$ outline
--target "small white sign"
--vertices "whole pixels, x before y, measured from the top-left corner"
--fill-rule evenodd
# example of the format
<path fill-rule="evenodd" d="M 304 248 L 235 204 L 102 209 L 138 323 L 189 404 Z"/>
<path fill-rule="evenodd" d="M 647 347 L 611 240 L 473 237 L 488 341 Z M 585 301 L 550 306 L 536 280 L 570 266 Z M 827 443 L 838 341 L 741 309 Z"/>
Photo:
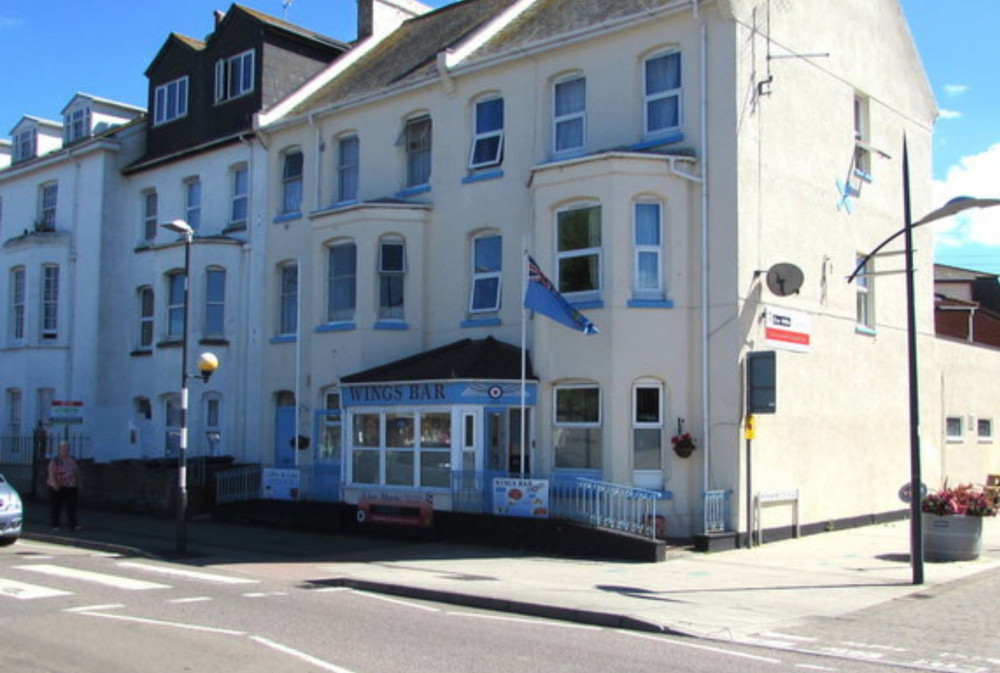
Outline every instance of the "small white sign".
<path fill-rule="evenodd" d="M 263 468 L 262 473 L 262 495 L 264 499 L 287 500 L 298 500 L 300 485 L 300 473 L 299 469 Z"/>
<path fill-rule="evenodd" d="M 811 343 L 811 333 L 810 316 L 805 313 L 768 307 L 765 312 L 765 341 L 769 347 L 808 353 Z"/>

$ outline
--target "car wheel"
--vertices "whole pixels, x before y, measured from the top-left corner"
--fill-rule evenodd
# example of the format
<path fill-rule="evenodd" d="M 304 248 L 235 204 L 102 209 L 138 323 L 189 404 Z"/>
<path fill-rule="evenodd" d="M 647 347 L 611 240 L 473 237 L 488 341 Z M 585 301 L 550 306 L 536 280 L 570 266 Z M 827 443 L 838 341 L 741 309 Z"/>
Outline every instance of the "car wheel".
<path fill-rule="evenodd" d="M 4 538 L 0 538 L 0 547 L 9 546 L 15 543 L 18 538 L 14 537 L 6 537 Z"/>

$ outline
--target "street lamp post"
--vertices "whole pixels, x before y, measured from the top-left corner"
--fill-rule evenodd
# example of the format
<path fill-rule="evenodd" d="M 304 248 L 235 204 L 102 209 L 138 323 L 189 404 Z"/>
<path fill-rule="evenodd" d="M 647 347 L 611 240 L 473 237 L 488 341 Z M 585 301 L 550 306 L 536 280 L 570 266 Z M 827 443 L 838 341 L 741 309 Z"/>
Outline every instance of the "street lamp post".
<path fill-rule="evenodd" d="M 194 233 L 190 225 L 182 220 L 175 220 L 162 225 L 166 229 L 181 234 L 184 239 L 184 288 L 181 363 L 180 426 L 178 448 L 178 472 L 176 500 L 177 519 L 176 534 L 176 553 L 183 556 L 186 552 L 186 520 L 188 499 L 187 482 L 188 416 L 188 378 L 189 321 L 191 251 Z M 204 353 L 199 357 L 198 366 L 201 376 L 206 383 L 218 366 L 218 359 L 212 353 Z"/>
<path fill-rule="evenodd" d="M 912 230 L 916 227 L 974 208 L 982 208 L 1000 205 L 1000 199 L 980 199 L 968 197 L 958 197 L 916 221 L 911 220 L 909 166 L 907 145 L 904 137 L 902 166 L 903 189 L 904 227 L 881 243 L 862 259 L 848 279 L 850 284 L 885 245 L 904 234 L 905 271 L 906 279 L 908 384 L 909 416 L 910 476 L 909 488 L 910 502 L 910 551 L 912 583 L 917 586 L 924 583 L 924 562 L 922 528 L 922 488 L 919 425 L 919 401 L 916 312 Z"/>

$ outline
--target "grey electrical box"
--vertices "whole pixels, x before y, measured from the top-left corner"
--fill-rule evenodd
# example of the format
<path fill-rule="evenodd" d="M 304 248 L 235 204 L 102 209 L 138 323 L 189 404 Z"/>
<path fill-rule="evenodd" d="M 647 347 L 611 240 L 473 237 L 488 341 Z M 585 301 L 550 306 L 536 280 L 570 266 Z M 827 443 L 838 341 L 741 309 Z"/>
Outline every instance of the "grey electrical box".
<path fill-rule="evenodd" d="M 772 351 L 757 351 L 747 353 L 746 362 L 747 383 L 746 387 L 747 409 L 749 413 L 765 414 L 776 412 L 776 353 Z"/>

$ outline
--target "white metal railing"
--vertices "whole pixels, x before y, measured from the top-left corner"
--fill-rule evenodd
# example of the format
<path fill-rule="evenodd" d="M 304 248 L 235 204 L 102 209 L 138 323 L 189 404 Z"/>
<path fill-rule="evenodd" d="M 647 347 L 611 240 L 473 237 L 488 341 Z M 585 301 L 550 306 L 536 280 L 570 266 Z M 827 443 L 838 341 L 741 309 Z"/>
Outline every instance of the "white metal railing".
<path fill-rule="evenodd" d="M 216 503 L 220 504 L 252 500 L 260 497 L 262 469 L 261 465 L 248 465 L 217 472 L 215 476 Z"/>
<path fill-rule="evenodd" d="M 625 532 L 651 538 L 656 537 L 656 502 L 664 495 L 657 491 L 621 485 L 580 477 L 573 481 L 550 483 L 550 504 L 554 514 L 593 525 L 604 529 Z"/>
<path fill-rule="evenodd" d="M 704 522 L 704 529 L 705 533 L 721 532 L 726 530 L 726 523 L 727 519 L 726 512 L 726 498 L 727 492 L 724 490 L 711 490 L 704 492 L 703 500 Z"/>

